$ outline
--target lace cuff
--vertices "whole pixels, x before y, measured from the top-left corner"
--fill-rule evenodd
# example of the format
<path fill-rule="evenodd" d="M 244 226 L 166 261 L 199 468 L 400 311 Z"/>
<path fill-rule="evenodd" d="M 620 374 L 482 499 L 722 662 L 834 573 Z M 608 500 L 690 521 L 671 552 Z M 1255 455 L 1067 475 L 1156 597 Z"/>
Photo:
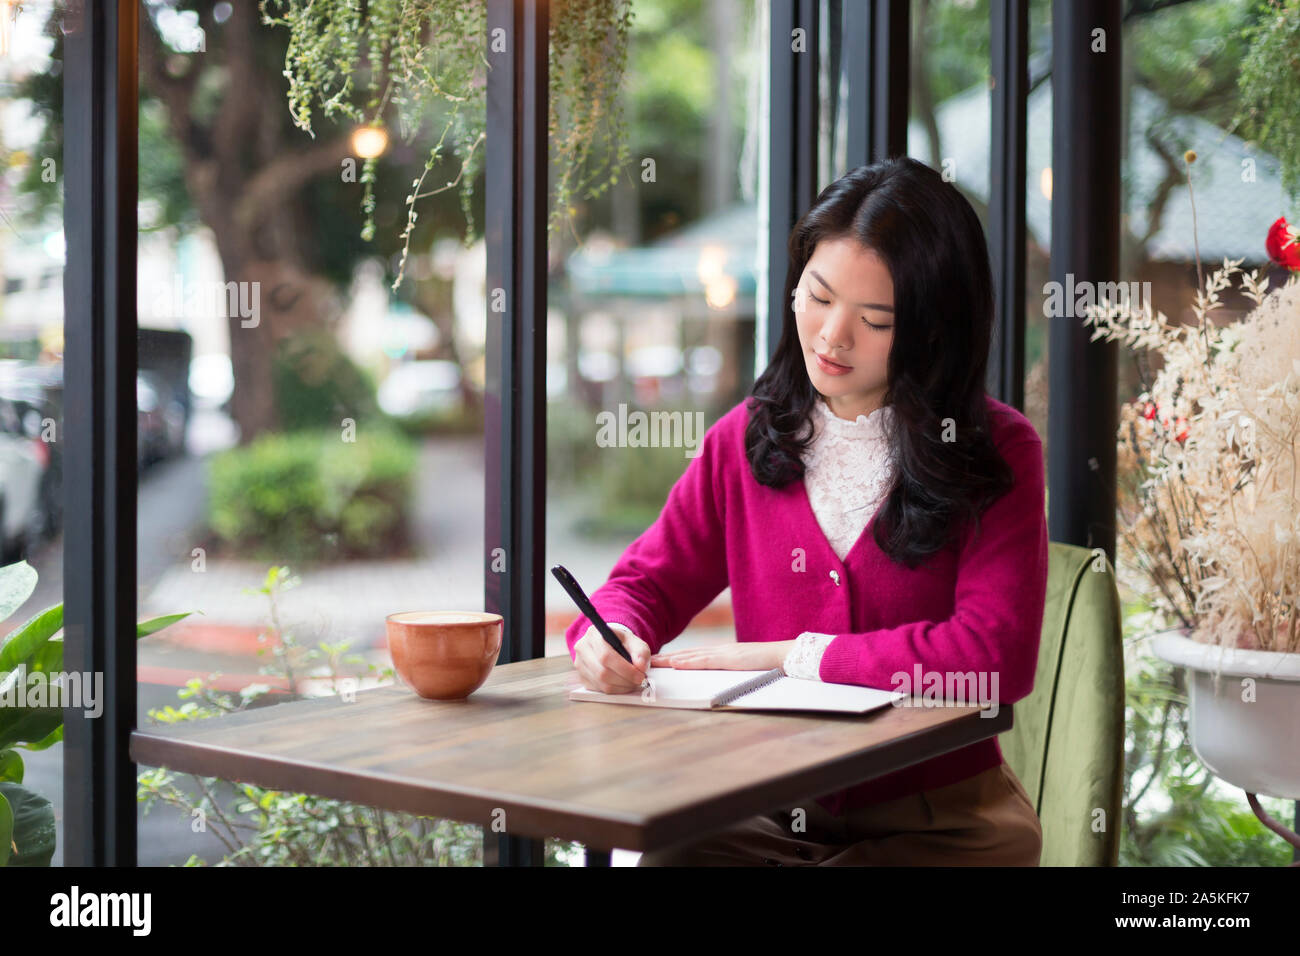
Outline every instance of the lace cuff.
<path fill-rule="evenodd" d="M 812 680 L 820 680 L 819 671 L 821 658 L 826 648 L 834 639 L 835 635 L 812 632 L 803 632 L 798 637 L 783 663 L 783 669 L 787 676 Z"/>

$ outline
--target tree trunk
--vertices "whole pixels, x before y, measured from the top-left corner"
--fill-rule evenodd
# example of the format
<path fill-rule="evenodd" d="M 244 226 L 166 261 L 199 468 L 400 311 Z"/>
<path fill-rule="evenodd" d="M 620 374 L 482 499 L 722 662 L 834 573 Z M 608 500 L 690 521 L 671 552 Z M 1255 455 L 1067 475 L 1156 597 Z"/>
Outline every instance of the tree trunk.
<path fill-rule="evenodd" d="M 227 282 L 238 282 L 257 306 L 251 319 L 238 312 L 228 317 L 235 388 L 232 397 L 232 415 L 240 431 L 240 444 L 246 444 L 259 434 L 280 428 L 273 384 L 273 362 L 282 341 L 311 327 L 329 324 L 336 313 L 332 285 L 325 280 L 303 272 L 283 260 L 255 260 L 242 264 L 234 275 L 227 274 Z M 316 378 L 311 369 L 299 369 L 300 375 L 309 382 Z"/>
<path fill-rule="evenodd" d="M 461 370 L 459 389 L 462 402 L 466 415 L 475 417 L 481 409 L 482 402 L 479 394 L 465 374 L 465 364 L 462 359 L 455 333 L 455 319 L 454 304 L 450 296 L 450 286 L 442 283 L 435 285 L 428 281 L 414 282 L 413 305 L 433 322 L 439 333 L 438 357 L 454 362 Z M 448 294 L 443 296 L 437 293 L 445 290 Z"/>
<path fill-rule="evenodd" d="M 265 67 L 269 43 L 283 59 L 283 35 L 262 31 L 255 4 L 236 4 L 202 59 L 190 59 L 188 72 L 178 75 L 172 70 L 178 59 L 162 41 L 150 15 L 141 18 L 140 53 L 145 88 L 164 105 L 170 131 L 182 153 L 187 191 L 201 221 L 213 232 L 228 290 L 233 282 L 237 291 L 226 307 L 234 385 L 230 408 L 243 445 L 279 426 L 272 371 L 278 345 L 287 337 L 311 328 L 328 327 L 339 311 L 332 283 L 304 269 L 304 244 L 315 241 L 316 234 L 298 222 L 302 187 L 314 177 L 337 172 L 350 149 L 346 137 L 306 142 L 288 123 L 281 83 Z M 214 109 L 195 110 L 196 92 L 213 77 L 220 96 Z"/>

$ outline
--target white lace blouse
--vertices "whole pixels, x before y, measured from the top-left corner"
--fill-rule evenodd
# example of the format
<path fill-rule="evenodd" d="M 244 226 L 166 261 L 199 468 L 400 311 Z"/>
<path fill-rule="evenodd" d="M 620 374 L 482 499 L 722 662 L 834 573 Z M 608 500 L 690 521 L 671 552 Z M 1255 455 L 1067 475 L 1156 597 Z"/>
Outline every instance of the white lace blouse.
<path fill-rule="evenodd" d="M 888 444 L 887 426 L 894 410 L 888 405 L 852 421 L 839 418 L 820 397 L 813 413 L 813 438 L 804 454 L 804 480 L 812 510 L 830 546 L 841 560 L 845 558 L 886 496 L 891 486 L 896 465 Z M 803 631 L 781 665 L 788 676 L 818 681 L 821 656 L 835 635 Z M 628 634 L 633 633 L 622 623 L 609 622 L 610 626 Z"/>
<path fill-rule="evenodd" d="M 820 397 L 813 416 L 814 437 L 804 455 L 806 490 L 816 518 L 834 552 L 843 561 L 890 490 L 895 470 L 895 462 L 888 443 L 888 423 L 894 409 L 885 405 L 852 421 L 839 418 Z M 786 675 L 818 681 L 821 655 L 835 636 L 815 632 L 802 632 L 783 663 Z"/>

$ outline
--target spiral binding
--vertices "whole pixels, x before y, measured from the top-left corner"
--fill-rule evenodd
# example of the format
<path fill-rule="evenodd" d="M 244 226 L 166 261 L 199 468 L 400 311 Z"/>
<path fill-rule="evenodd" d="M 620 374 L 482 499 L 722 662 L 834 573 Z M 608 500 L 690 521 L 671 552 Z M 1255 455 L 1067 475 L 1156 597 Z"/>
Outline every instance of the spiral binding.
<path fill-rule="evenodd" d="M 778 667 L 735 686 L 714 697 L 711 703 L 714 706 L 729 704 L 738 698 L 771 683 L 785 675 L 782 668 Z"/>

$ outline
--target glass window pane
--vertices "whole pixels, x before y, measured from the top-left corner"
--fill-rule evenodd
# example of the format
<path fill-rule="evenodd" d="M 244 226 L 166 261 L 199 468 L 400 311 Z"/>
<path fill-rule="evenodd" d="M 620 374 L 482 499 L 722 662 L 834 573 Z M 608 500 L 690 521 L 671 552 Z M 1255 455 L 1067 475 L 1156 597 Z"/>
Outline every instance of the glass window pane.
<path fill-rule="evenodd" d="M 456 127 L 413 208 L 405 200 L 431 151 L 455 115 L 444 100 L 404 127 L 391 100 L 382 107 L 383 133 L 370 113 L 354 119 L 312 105 L 312 135 L 294 124 L 283 76 L 289 29 L 261 23 L 255 3 L 204 5 L 202 15 L 149 1 L 141 21 L 139 304 L 139 616 L 189 612 L 191 616 L 139 642 L 139 724 L 146 729 L 191 707 L 206 718 L 318 695 L 347 694 L 390 682 L 385 617 L 398 611 L 483 608 L 485 258 L 481 239 L 462 244 L 468 225 L 460 190 L 430 187 L 457 179 L 470 152 L 459 133 L 485 121 L 482 100 L 462 106 Z M 182 864 L 193 853 L 210 863 L 254 850 L 259 830 L 230 825 L 207 806 L 202 828 L 192 825 L 205 788 L 186 774 L 155 776 L 143 767 L 141 789 L 157 797 L 140 822 L 140 864 Z M 304 833 L 275 848 L 267 862 L 371 862 L 360 826 L 374 824 L 371 811 L 316 798 L 303 806 L 272 802 L 270 827 L 327 811 L 340 817 L 346 846 Z M 481 828 L 384 814 L 385 826 L 426 840 L 402 862 L 481 862 Z M 240 808 L 232 785 L 218 780 L 210 791 L 232 824 L 258 823 Z M 364 239 L 367 156 L 375 156 L 373 238 Z M 466 173 L 475 235 L 483 224 L 481 175 Z M 407 247 L 404 235 L 411 207 L 418 215 Z"/>
<path fill-rule="evenodd" d="M 48 10 L 31 4 L 13 16 L 0 12 L 0 559 L 7 589 L 12 579 L 25 577 L 30 593 L 0 624 L 0 641 L 38 613 L 63 600 L 62 491 L 63 274 L 65 257 L 59 124 L 61 50 L 47 26 Z M 14 749 L 22 764 L 21 785 L 15 766 L 0 774 L 0 786 L 11 805 L 32 799 L 46 801 L 55 829 L 55 843 L 26 841 L 29 832 L 13 836 L 21 859 L 61 865 L 63 845 L 63 745 L 56 744 L 40 750 Z M 34 661 L 23 661 L 10 685 L 19 707 L 36 687 Z M 80 694 L 67 702 L 95 706 L 88 696 Z M 24 737 L 19 744 L 38 743 L 37 739 Z M 24 560 L 31 570 L 17 567 Z"/>
<path fill-rule="evenodd" d="M 672 485 L 682 475 L 705 430 L 746 395 L 754 380 L 755 267 L 767 246 L 759 227 L 759 167 L 764 123 L 761 82 L 767 67 L 766 4 L 758 0 L 636 0 L 623 101 L 632 161 L 603 196 L 577 202 L 574 230 L 561 230 L 551 238 L 547 391 L 547 566 L 564 565 L 589 595 L 601 586 L 625 548 L 657 518 Z M 735 640 L 728 588 L 673 643 L 673 648 Z M 546 654 L 568 656 L 564 630 L 578 617 L 572 600 L 548 571 Z M 642 447 L 634 427 L 636 416 L 678 412 L 683 428 L 673 431 L 668 447 Z M 633 864 L 638 855 L 615 850 L 614 865 Z"/>
<path fill-rule="evenodd" d="M 1042 439 L 1045 457 L 1050 438 L 1048 428 L 1048 345 L 1051 325 L 1044 314 L 1051 265 L 1050 261 L 1052 132 L 1051 39 L 1051 0 L 1033 0 L 1029 5 L 1029 34 L 1028 59 L 1029 89 L 1026 108 L 1026 170 L 1025 193 L 1026 222 L 1025 257 L 1025 413 Z"/>
<path fill-rule="evenodd" d="M 1272 293 L 1289 278 L 1288 269 L 1270 261 L 1267 237 L 1280 216 L 1295 224 L 1300 196 L 1287 190 L 1284 166 L 1295 162 L 1294 139 L 1278 149 L 1262 136 L 1265 126 L 1293 122 L 1295 104 L 1286 100 L 1286 58 L 1265 57 L 1265 73 L 1276 73 L 1270 117 L 1249 118 L 1253 105 L 1245 97 L 1250 47 L 1244 31 L 1253 26 L 1287 27 L 1286 50 L 1296 46 L 1282 10 L 1295 11 L 1292 4 L 1267 5 L 1235 0 L 1203 0 L 1136 12 L 1125 18 L 1123 41 L 1120 281 L 1134 309 L 1162 313 L 1171 324 L 1201 327 L 1194 296 L 1229 259 L 1246 273 L 1259 270 Z M 1171 862 L 1160 850 L 1164 827 L 1185 812 L 1191 774 L 1197 774 L 1195 811 L 1209 833 L 1216 828 L 1207 815 L 1240 821 L 1229 844 L 1207 839 L 1179 841 L 1179 853 L 1191 853 L 1206 866 L 1290 863 L 1293 851 L 1255 819 L 1242 788 L 1206 770 L 1178 727 L 1185 725 L 1183 713 L 1147 706 L 1151 688 L 1182 682 L 1182 671 L 1158 660 L 1154 668 L 1139 667 L 1132 680 L 1150 676 L 1132 697 L 1129 753 L 1168 755 L 1167 761 L 1126 760 L 1126 793 L 1135 793 L 1120 863 L 1145 866 Z M 1162 404 L 1150 427 L 1154 440 L 1123 441 L 1119 455 L 1117 571 L 1131 638 L 1181 623 L 1170 610 L 1196 621 L 1192 602 L 1180 586 L 1194 570 L 1171 568 L 1165 554 L 1178 554 L 1180 538 L 1234 538 L 1224 527 L 1206 527 L 1213 515 L 1200 515 L 1210 489 L 1238 474 L 1225 455 L 1216 476 L 1192 473 L 1184 486 L 1170 476 L 1169 493 L 1145 495 L 1139 486 L 1155 472 L 1162 433 L 1183 441 L 1174 411 Z M 1122 409 L 1145 408 L 1139 398 L 1165 367 L 1158 351 L 1131 348 L 1119 343 L 1118 400 Z M 1237 273 L 1216 293 L 1221 306 L 1207 312 L 1208 323 L 1220 327 L 1241 321 L 1254 308 Z M 1296 818 L 1296 803 L 1261 795 L 1262 809 L 1290 828 Z M 1257 499 L 1244 477 L 1231 496 L 1259 517 L 1267 512 L 1264 492 Z M 1278 568 L 1279 553 L 1251 547 L 1250 568 Z M 1270 588 L 1267 571 L 1246 585 L 1255 603 Z M 1272 609 L 1266 596 L 1256 624 L 1262 634 L 1272 634 Z M 1236 583 L 1240 569 L 1211 553 L 1217 573 Z M 1192 404 L 1201 390 L 1194 386 L 1182 394 Z M 1231 648 L 1236 636 L 1222 633 L 1223 643 Z M 1271 455 L 1260 452 L 1266 475 Z"/>
<path fill-rule="evenodd" d="M 963 191 L 987 228 L 988 216 L 991 115 L 990 82 L 990 25 L 988 0 L 910 0 L 911 41 L 907 154 L 942 172 Z"/>

